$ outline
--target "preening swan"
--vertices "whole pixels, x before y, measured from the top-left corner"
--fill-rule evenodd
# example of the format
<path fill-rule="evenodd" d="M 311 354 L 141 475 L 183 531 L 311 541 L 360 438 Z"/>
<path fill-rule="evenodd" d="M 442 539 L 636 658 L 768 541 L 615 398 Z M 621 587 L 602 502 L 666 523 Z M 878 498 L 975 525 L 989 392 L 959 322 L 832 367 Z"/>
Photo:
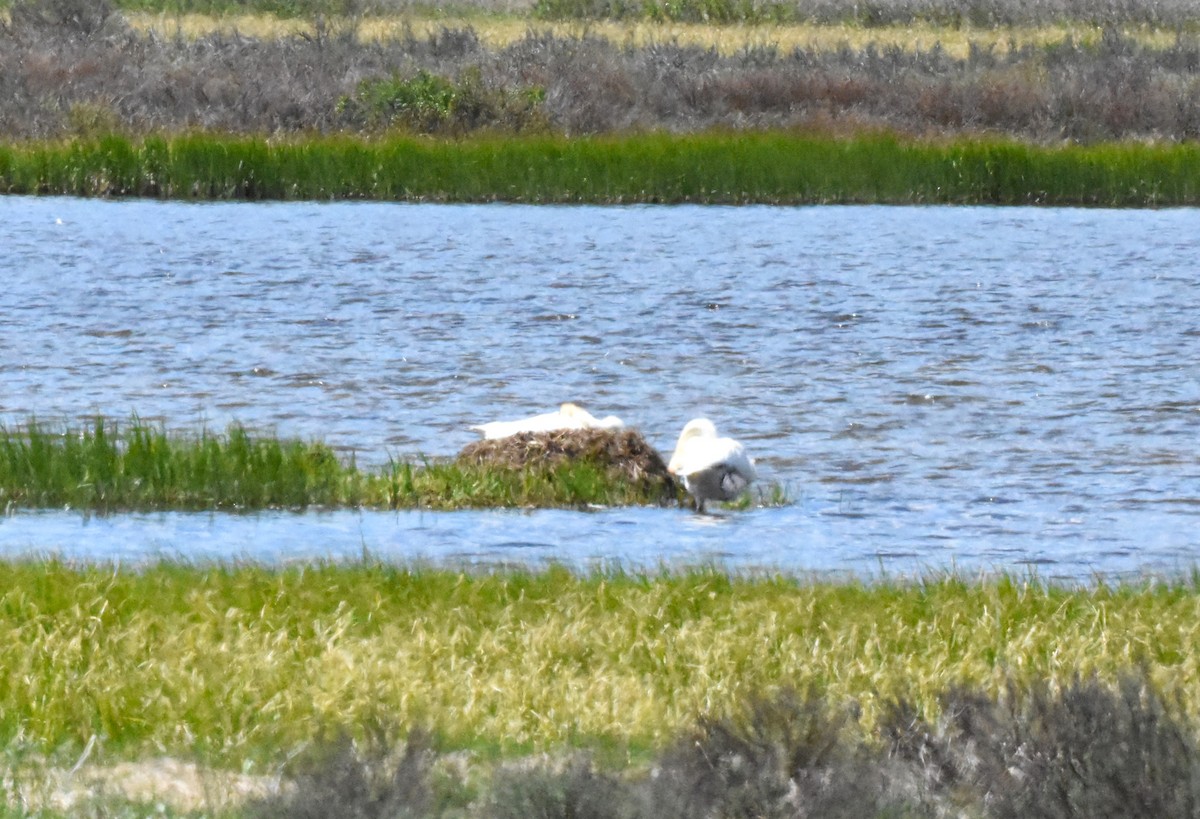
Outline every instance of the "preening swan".
<path fill-rule="evenodd" d="M 753 461 L 747 456 L 741 443 L 728 437 L 719 437 L 714 424 L 706 418 L 697 418 L 688 422 L 681 432 L 673 455 L 668 465 L 668 471 L 683 480 L 685 486 L 696 502 L 698 510 L 703 512 L 707 500 L 728 501 L 740 495 L 757 476 Z"/>
<path fill-rule="evenodd" d="M 602 429 L 619 429 L 624 427 L 623 421 L 612 415 L 597 419 L 584 409 L 573 403 L 563 403 L 558 410 L 513 421 L 497 421 L 469 427 L 481 434 L 484 439 L 499 439 L 526 432 L 533 433 L 561 430 Z"/>

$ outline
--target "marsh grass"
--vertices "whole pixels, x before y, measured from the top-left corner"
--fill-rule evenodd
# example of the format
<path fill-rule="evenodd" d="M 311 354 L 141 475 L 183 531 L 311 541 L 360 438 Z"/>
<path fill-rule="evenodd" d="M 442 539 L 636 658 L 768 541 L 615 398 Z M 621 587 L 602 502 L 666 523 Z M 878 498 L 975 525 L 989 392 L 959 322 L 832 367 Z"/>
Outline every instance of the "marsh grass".
<path fill-rule="evenodd" d="M 233 425 L 223 435 L 205 431 L 193 436 L 168 433 L 165 429 L 135 422 L 123 426 L 99 418 L 90 426 L 74 430 L 52 430 L 33 422 L 19 429 L 0 429 L 0 499 L 6 508 L 67 508 L 102 512 L 159 509 L 252 511 L 266 508 L 289 509 L 345 507 L 454 509 L 468 507 L 581 507 L 673 502 L 677 499 L 644 482 L 630 481 L 609 466 L 584 459 L 515 469 L 447 460 L 427 460 L 416 463 L 394 461 L 378 472 L 363 472 L 322 443 L 275 439 Z"/>
<path fill-rule="evenodd" d="M 840 202 L 1089 205 L 1121 207 L 1184 205 L 1200 202 L 1200 147 L 1194 144 L 1102 144 L 1091 146 L 1040 147 L 1006 141 L 922 142 L 881 135 L 842 139 L 793 133 L 711 133 L 693 135 L 652 134 L 579 139 L 545 136 L 429 141 L 400 136 L 375 140 L 333 136 L 296 142 L 204 135 L 136 140 L 113 136 L 98 140 L 0 146 L 0 188 L 12 193 L 44 193 L 93 196 L 132 195 L 212 199 L 296 199 L 361 198 L 395 200 L 565 202 L 836 203 Z"/>
<path fill-rule="evenodd" d="M 580 576 L 561 570 L 482 573 L 370 564 L 290 567 L 154 565 L 138 571 L 47 563 L 0 563 L 0 740 L 73 757 L 95 736 L 97 760 L 151 753 L 203 759 L 238 770 L 259 765 L 314 739 L 318 730 L 348 729 L 358 739 L 369 725 L 428 726 L 445 746 L 493 756 L 570 747 L 623 749 L 615 757 L 645 758 L 703 715 L 717 720 L 734 714 L 747 697 L 789 689 L 819 692 L 834 708 L 855 703 L 855 725 L 875 731 L 897 702 L 906 702 L 911 719 L 939 724 L 946 692 L 962 687 L 1000 698 L 1010 685 L 1066 685 L 1078 677 L 1113 684 L 1127 671 L 1138 669 L 1191 719 L 1200 713 L 1200 589 L 1195 582 L 1066 590 L 1011 578 L 972 580 L 949 577 L 868 585 L 774 577 L 733 577 L 706 570 L 640 575 L 612 572 Z"/>

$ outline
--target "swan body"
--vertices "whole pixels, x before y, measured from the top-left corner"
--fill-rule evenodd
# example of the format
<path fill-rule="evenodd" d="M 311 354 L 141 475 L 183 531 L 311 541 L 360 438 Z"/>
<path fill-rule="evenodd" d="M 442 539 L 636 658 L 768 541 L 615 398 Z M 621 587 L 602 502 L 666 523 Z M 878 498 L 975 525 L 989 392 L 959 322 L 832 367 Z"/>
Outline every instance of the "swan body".
<path fill-rule="evenodd" d="M 600 419 L 595 417 L 574 403 L 563 403 L 558 410 L 512 421 L 497 421 L 469 427 L 481 434 L 484 439 L 499 439 L 522 433 L 535 433 L 561 430 L 606 429 L 610 430 L 624 428 L 624 423 L 613 414 Z"/>
<path fill-rule="evenodd" d="M 695 500 L 699 511 L 703 512 L 705 503 L 710 500 L 727 501 L 738 497 L 757 476 L 752 459 L 748 457 L 741 443 L 729 437 L 719 437 L 714 424 L 706 418 L 697 418 L 688 422 L 681 433 L 668 467 L 669 472 L 682 479 L 687 490 Z"/>

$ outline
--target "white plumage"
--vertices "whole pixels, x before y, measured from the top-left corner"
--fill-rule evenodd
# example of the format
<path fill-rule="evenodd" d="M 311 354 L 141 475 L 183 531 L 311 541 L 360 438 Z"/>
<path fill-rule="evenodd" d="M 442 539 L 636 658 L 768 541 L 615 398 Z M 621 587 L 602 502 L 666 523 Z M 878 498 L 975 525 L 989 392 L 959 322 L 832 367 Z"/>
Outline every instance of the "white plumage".
<path fill-rule="evenodd" d="M 499 439 L 522 433 L 535 433 L 562 430 L 603 429 L 619 429 L 624 427 L 623 421 L 615 416 L 611 415 L 598 419 L 574 403 L 563 403 L 558 410 L 513 421 L 496 421 L 469 427 L 480 433 L 484 439 Z"/>
<path fill-rule="evenodd" d="M 688 422 L 681 432 L 673 455 L 668 465 L 668 471 L 682 479 L 686 488 L 696 501 L 698 510 L 703 512 L 707 500 L 729 501 L 740 495 L 757 476 L 752 459 L 747 456 L 741 443 L 729 437 L 719 437 L 714 424 L 706 418 L 697 418 Z"/>

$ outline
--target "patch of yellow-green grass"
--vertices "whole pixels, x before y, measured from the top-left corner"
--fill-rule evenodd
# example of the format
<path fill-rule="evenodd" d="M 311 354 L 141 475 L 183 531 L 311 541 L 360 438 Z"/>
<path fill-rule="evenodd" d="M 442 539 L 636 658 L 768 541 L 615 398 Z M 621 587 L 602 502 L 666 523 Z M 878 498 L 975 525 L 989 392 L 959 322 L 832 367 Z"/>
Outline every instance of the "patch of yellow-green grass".
<path fill-rule="evenodd" d="M 616 43 L 640 46 L 666 43 L 713 48 L 726 55 L 749 49 L 773 47 L 785 52 L 795 49 L 830 50 L 845 47 L 859 49 L 873 43 L 880 48 L 896 47 L 912 51 L 928 51 L 938 47 L 954 57 L 965 57 L 973 46 L 1005 53 L 1012 47 L 1047 45 L 1072 40 L 1078 43 L 1099 43 L 1105 31 L 1102 26 L 1072 23 L 1032 27 L 950 27 L 926 22 L 874 27 L 851 24 L 781 23 L 695 23 L 630 20 L 547 21 L 514 14 L 440 15 L 427 11 L 420 14 L 362 18 L 356 21 L 327 21 L 328 30 L 337 33 L 351 32 L 364 41 L 384 41 L 412 35 L 422 39 L 445 29 L 472 28 L 484 44 L 494 48 L 507 46 L 533 32 L 549 32 L 562 37 L 599 36 Z M 314 20 L 258 14 L 214 15 L 124 12 L 133 28 L 166 36 L 196 38 L 216 32 L 241 34 L 264 39 L 314 33 Z M 1176 41 L 1176 31 L 1142 26 L 1126 26 L 1121 33 L 1146 46 L 1166 47 Z"/>
<path fill-rule="evenodd" d="M 641 575 L 514 571 L 479 574 L 367 564 L 287 567 L 155 565 L 139 572 L 45 562 L 0 563 L 0 742 L 44 751 L 80 749 L 96 737 L 98 759 L 156 754 L 202 758 L 236 770 L 275 758 L 332 726 L 358 731 L 371 724 L 431 727 L 447 745 L 511 753 L 579 745 L 625 748 L 633 755 L 662 746 L 702 715 L 723 715 L 753 695 L 788 688 L 824 691 L 830 702 L 858 702 L 866 726 L 899 697 L 936 716 L 940 695 L 956 685 L 999 695 L 1010 681 L 1068 682 L 1079 674 L 1111 679 L 1140 667 L 1168 694 L 1178 693 L 1188 714 L 1200 714 L 1200 586 L 1194 578 L 1166 584 L 1064 588 L 1005 577 L 974 580 L 956 577 L 871 584 L 776 577 L 731 577 L 714 570 Z"/>

